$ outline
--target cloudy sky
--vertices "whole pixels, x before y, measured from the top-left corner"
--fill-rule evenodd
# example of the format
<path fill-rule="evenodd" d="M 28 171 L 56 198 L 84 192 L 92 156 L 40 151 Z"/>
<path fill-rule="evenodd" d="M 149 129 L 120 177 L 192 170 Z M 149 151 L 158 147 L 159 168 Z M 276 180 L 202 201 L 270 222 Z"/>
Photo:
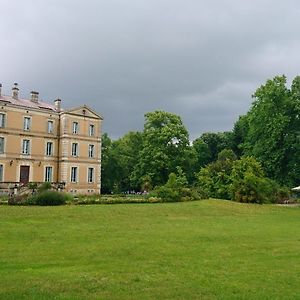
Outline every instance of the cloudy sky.
<path fill-rule="evenodd" d="M 284 74 L 291 80 L 300 73 L 300 2 L 291 0 L 280 1 L 272 0 L 213 0 L 207 1 L 197 0 L 27 0 L 0 0 L 0 81 L 3 85 L 3 94 L 9 94 L 14 81 L 19 83 L 21 96 L 28 97 L 31 90 L 38 90 L 43 100 L 50 102 L 59 97 L 64 107 L 69 108 L 85 103 L 104 116 L 104 130 L 113 138 L 117 138 L 132 130 L 142 130 L 144 122 L 144 113 L 155 110 L 163 110 L 179 114 L 193 139 L 208 131 L 221 131 L 230 130 L 238 116 L 247 112 L 251 103 L 251 94 L 269 78 Z"/>

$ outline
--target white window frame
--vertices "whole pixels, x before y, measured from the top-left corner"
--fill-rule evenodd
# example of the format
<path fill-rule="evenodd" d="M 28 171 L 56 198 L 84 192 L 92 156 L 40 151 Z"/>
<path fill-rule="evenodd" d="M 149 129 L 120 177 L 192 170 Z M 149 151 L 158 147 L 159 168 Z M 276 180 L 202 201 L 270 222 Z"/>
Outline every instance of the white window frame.
<path fill-rule="evenodd" d="M 89 127 L 89 136 L 94 136 L 95 134 L 95 125 L 94 124 L 90 124 Z"/>
<path fill-rule="evenodd" d="M 94 158 L 95 146 L 94 144 L 89 144 L 88 151 L 88 157 L 90 158 Z"/>
<path fill-rule="evenodd" d="M 94 183 L 95 181 L 95 168 L 91 167 L 88 167 L 87 170 L 87 182 L 90 183 Z M 90 173 L 90 170 L 92 170 L 92 173 Z M 91 178 L 90 176 L 91 174 Z"/>
<path fill-rule="evenodd" d="M 0 128 L 5 128 L 6 126 L 6 114 L 4 113 L 0 113 Z"/>
<path fill-rule="evenodd" d="M 1 150 L 1 146 L 0 148 L 0 154 L 4 154 L 5 152 L 5 138 L 2 136 L 0 136 L 0 140 L 4 141 L 3 142 L 2 151 Z M 1 142 L 0 144 L 1 145 Z"/>
<path fill-rule="evenodd" d="M 53 134 L 54 128 L 54 121 L 52 120 L 48 120 L 47 123 L 47 133 L 51 134 L 52 132 Z"/>
<path fill-rule="evenodd" d="M 29 116 L 24 116 L 23 123 L 23 130 L 26 131 L 30 131 L 31 129 L 31 117 Z"/>
<path fill-rule="evenodd" d="M 27 139 L 23 139 L 22 142 L 22 154 L 25 155 L 30 155 L 31 151 L 30 152 L 31 148 L 30 150 L 31 144 L 30 146 L 31 142 L 31 141 Z M 26 145 L 24 144 L 27 144 L 27 147 L 23 147 Z M 25 143 L 26 142 L 27 142 L 29 143 Z M 26 150 L 28 151 L 25 151 Z"/>
<path fill-rule="evenodd" d="M 70 173 L 70 182 L 72 183 L 76 183 L 78 182 L 79 172 L 79 168 L 76 166 L 71 166 Z M 75 171 L 74 175 L 73 172 L 73 171 Z"/>
<path fill-rule="evenodd" d="M 73 121 L 73 123 L 72 130 L 73 134 L 78 134 L 79 132 L 79 122 L 75 121 Z"/>
<path fill-rule="evenodd" d="M 46 149 L 45 153 L 46 151 L 46 156 L 53 156 L 54 148 L 54 143 L 51 141 L 47 141 L 46 144 Z M 51 145 L 49 149 L 48 147 L 48 145 Z M 48 149 L 49 150 L 51 151 L 49 153 Z"/>
<path fill-rule="evenodd" d="M 53 167 L 51 166 L 46 166 L 45 169 L 45 174 L 44 181 L 47 182 L 51 182 L 53 181 L 52 177 L 53 179 Z"/>
<path fill-rule="evenodd" d="M 71 155 L 74 157 L 78 157 L 79 155 L 79 143 L 75 142 L 74 141 L 71 145 Z"/>

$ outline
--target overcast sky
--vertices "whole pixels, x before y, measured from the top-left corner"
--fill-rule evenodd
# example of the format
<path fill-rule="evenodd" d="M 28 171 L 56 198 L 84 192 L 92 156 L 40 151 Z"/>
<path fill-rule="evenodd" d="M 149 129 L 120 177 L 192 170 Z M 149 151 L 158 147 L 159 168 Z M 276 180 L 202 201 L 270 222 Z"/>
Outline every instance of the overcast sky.
<path fill-rule="evenodd" d="M 120 137 L 129 131 L 142 130 L 146 111 L 163 110 L 179 114 L 193 139 L 208 131 L 223 131 L 231 129 L 238 116 L 247 112 L 252 102 L 251 96 L 257 87 L 277 75 L 285 74 L 290 81 L 300 73 L 300 1 L 254 0 L 250 1 L 236 0 L 72 0 L 0 0 L 0 81 L 3 85 L 3 94 L 9 94 L 14 81 L 18 82 L 21 96 L 28 97 L 31 90 L 37 90 L 44 101 L 51 102 L 56 98 L 61 98 L 63 107 L 68 108 L 83 104 L 90 106 L 104 117 L 103 130 L 113 138 Z"/>

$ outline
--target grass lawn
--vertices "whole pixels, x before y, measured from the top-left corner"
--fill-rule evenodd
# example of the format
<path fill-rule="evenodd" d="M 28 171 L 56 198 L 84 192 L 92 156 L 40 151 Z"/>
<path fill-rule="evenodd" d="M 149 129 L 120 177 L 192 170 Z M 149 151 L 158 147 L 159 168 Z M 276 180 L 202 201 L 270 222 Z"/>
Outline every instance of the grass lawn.
<path fill-rule="evenodd" d="M 229 201 L 206 200 L 196 202 L 160 204 L 98 205 L 50 207 L 28 207 L 0 206 L 0 299 L 251 299 L 300 299 L 300 208 L 238 204 Z"/>

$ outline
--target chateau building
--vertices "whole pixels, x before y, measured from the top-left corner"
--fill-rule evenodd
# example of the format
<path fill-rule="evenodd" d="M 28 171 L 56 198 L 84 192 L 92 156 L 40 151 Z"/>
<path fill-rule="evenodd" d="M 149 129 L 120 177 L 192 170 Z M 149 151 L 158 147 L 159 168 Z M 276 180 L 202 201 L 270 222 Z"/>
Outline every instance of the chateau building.
<path fill-rule="evenodd" d="M 2 87 L 0 83 L 0 182 L 10 184 L 24 185 L 30 182 L 44 182 L 59 183 L 66 191 L 74 193 L 100 193 L 101 181 L 101 131 L 102 117 L 86 105 L 67 110 L 61 109 L 61 99 L 55 100 L 53 105 L 40 100 L 38 92 L 32 91 L 30 99 L 20 98 L 18 86 L 15 82 L 11 96 L 2 95 Z"/>

